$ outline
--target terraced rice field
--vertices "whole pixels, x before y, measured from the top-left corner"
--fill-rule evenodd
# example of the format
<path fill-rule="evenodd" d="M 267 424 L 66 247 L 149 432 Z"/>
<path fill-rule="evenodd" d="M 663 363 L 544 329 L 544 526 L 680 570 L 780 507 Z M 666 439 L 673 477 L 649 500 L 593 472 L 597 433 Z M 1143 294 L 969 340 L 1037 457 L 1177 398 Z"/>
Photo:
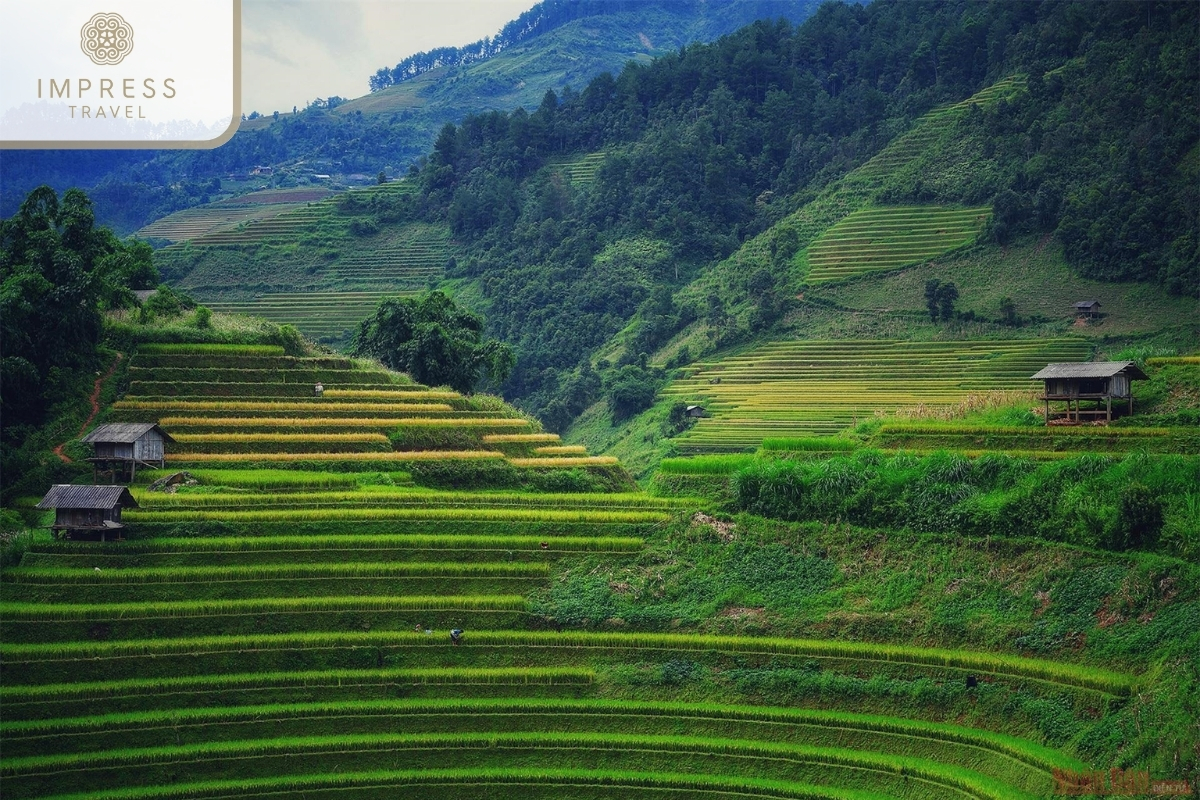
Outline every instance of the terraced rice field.
<path fill-rule="evenodd" d="M 798 234 L 799 244 L 805 248 L 812 246 L 824 233 L 848 216 L 877 202 L 886 176 L 912 166 L 921 155 L 937 147 L 942 137 L 949 132 L 954 122 L 972 105 L 988 106 L 1016 91 L 1023 82 L 1019 79 L 1009 77 L 963 101 L 934 110 L 916 120 L 910 130 L 897 137 L 882 150 L 864 164 L 833 184 L 789 219 L 787 225 Z M 808 272 L 807 279 L 814 282 L 837 279 L 848 275 L 826 271 L 828 264 L 819 264 Z M 799 258 L 811 267 L 810 252 L 806 250 Z M 886 264 L 878 268 L 889 269 L 894 265 Z M 930 207 L 928 211 L 950 210 Z"/>
<path fill-rule="evenodd" d="M 949 681 L 980 674 L 993 686 L 1082 698 L 1089 708 L 1135 690 L 1134 678 L 1102 669 L 989 653 L 855 642 L 673 633 L 547 629 L 528 597 L 551 581 L 557 560 L 577 555 L 613 559 L 639 552 L 656 526 L 695 509 L 694 501 L 625 491 L 562 494 L 506 489 L 441 490 L 414 485 L 408 475 L 346 465 L 338 472 L 254 468 L 255 454 L 236 454 L 223 470 L 195 469 L 201 486 L 170 494 L 134 487 L 141 508 L 126 512 L 127 539 L 119 542 L 42 541 L 0 579 L 4 640 L 0 647 L 4 797 L 146 798 L 287 796 L 355 798 L 576 797 L 833 798 L 1029 798 L 1050 796 L 1055 769 L 1082 770 L 1087 766 L 1032 741 L 960 724 L 834 709 L 788 708 L 690 698 L 685 686 L 658 686 L 651 692 L 614 676 L 684 660 L 708 670 L 770 666 L 872 671 Z M 210 381 L 226 381 L 219 399 L 140 394 L 117 403 L 118 418 L 157 419 L 181 438 L 177 418 L 220 420 L 228 405 L 262 420 L 305 421 L 295 407 L 354 406 L 349 400 L 265 394 L 263 387 L 299 385 L 326 368 L 330 385 L 356 371 L 367 373 L 356 385 L 378 386 L 365 406 L 418 406 L 467 412 L 473 400 L 420 387 L 339 359 L 290 359 L 272 352 L 172 347 L 135 359 L 144 386 L 164 386 L 189 357 Z M 571 464 L 587 459 L 549 433 L 485 433 L 479 441 L 502 460 Z M 269 370 L 280 373 L 277 383 L 231 381 Z M 172 459 L 201 453 L 201 441 L 176 445 Z M 459 645 L 447 634 L 452 627 L 466 630 Z M 822 704 L 855 702 L 832 694 Z"/>
<path fill-rule="evenodd" d="M 601 151 L 583 155 L 576 158 L 554 162 L 551 166 L 573 184 L 587 185 L 593 182 L 600 167 L 607 156 L 606 152 Z"/>
<path fill-rule="evenodd" d="M 997 390 L 1034 388 L 1027 378 L 1050 362 L 1087 360 L 1091 346 L 1079 339 L 966 342 L 839 341 L 835 342 L 786 341 L 774 342 L 737 355 L 697 364 L 691 375 L 670 385 L 663 394 L 686 402 L 702 404 L 711 415 L 675 440 L 683 453 L 732 452 L 757 448 L 767 438 L 833 435 L 858 421 L 902 407 L 952 405 L 970 394 Z"/>
<path fill-rule="evenodd" d="M 325 188 L 304 188 L 260 191 L 197 208 L 187 209 L 171 214 L 144 227 L 136 232 L 139 237 L 164 239 L 174 242 L 188 241 L 202 236 L 232 229 L 244 223 L 266 220 L 287 212 L 296 210 L 298 206 L 323 200 L 333 193 Z"/>
<path fill-rule="evenodd" d="M 241 222 L 218 225 L 208 231 L 188 237 L 186 248 L 176 244 L 158 251 L 156 257 L 162 267 L 188 272 L 180 281 L 196 298 L 215 311 L 249 314 L 294 325 L 311 338 L 329 341 L 345 340 L 361 320 L 371 315 L 382 298 L 413 295 L 441 276 L 455 249 L 445 228 L 417 223 L 388 229 L 369 237 L 354 236 L 350 228 L 359 215 L 355 208 L 369 214 L 371 197 L 413 191 L 407 184 L 393 183 L 355 191 L 298 207 L 250 205 L 230 210 L 215 205 L 192 211 L 206 219 L 233 214 L 246 216 Z M 307 237 L 321 240 L 313 248 L 325 248 L 324 260 L 296 267 L 271 268 L 273 263 L 293 258 L 288 249 Z M 360 202 L 344 213 L 346 196 Z M 260 288 L 250 295 L 247 284 Z"/>
<path fill-rule="evenodd" d="M 372 314 L 380 301 L 386 297 L 407 296 L 417 294 L 417 289 L 403 290 L 325 291 L 262 294 L 249 301 L 207 301 L 206 305 L 214 311 L 257 316 L 282 324 L 293 324 L 306 335 L 315 339 L 343 337 L 354 332 L 360 322 Z"/>
<path fill-rule="evenodd" d="M 929 259 L 971 243 L 977 238 L 990 216 L 990 207 L 954 208 L 935 206 L 904 206 L 900 207 L 871 207 L 855 211 L 824 232 L 808 249 L 809 280 L 814 283 L 851 277 L 863 273 L 898 268 Z"/>

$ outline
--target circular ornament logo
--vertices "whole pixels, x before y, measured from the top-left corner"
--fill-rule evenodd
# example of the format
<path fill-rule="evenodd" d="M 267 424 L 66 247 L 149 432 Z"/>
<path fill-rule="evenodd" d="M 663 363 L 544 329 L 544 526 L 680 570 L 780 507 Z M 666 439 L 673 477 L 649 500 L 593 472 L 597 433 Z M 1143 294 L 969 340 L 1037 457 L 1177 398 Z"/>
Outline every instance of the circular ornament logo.
<path fill-rule="evenodd" d="M 96 65 L 114 65 L 119 63 L 133 50 L 133 29 L 118 13 L 97 13 L 81 28 L 81 49 Z"/>

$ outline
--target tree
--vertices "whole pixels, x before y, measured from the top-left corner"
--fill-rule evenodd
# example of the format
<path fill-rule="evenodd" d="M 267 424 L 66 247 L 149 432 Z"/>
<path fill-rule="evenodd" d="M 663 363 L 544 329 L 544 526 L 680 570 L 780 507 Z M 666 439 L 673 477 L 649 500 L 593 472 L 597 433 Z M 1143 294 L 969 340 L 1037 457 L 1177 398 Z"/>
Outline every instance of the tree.
<path fill-rule="evenodd" d="M 958 290 L 953 282 L 948 282 L 940 287 L 938 291 L 938 299 L 941 321 L 946 322 L 950 321 L 953 317 L 954 313 L 954 304 L 959 296 Z"/>
<path fill-rule="evenodd" d="M 6 434 L 43 421 L 49 408 L 95 366 L 103 308 L 124 305 L 133 300 L 128 289 L 154 286 L 159 278 L 152 264 L 150 246 L 140 242 L 122 243 L 109 229 L 95 227 L 91 200 L 80 189 L 67 190 L 60 199 L 48 185 L 31 191 L 15 216 L 0 223 L 0 342 L 4 343 L 0 366 Z"/>
<path fill-rule="evenodd" d="M 999 299 L 998 306 L 1002 323 L 1011 327 L 1016 327 L 1019 321 L 1017 316 L 1015 303 L 1011 297 L 1006 296 Z"/>
<path fill-rule="evenodd" d="M 653 372 L 640 364 L 628 364 L 615 371 L 608 379 L 606 396 L 612 413 L 614 423 L 619 423 L 650 407 L 654 402 L 658 386 L 658 382 Z"/>
<path fill-rule="evenodd" d="M 939 280 L 935 279 L 930 279 L 925 283 L 924 295 L 928 312 L 929 312 L 932 322 L 937 323 L 940 317 L 939 302 L 939 291 L 941 284 Z"/>
<path fill-rule="evenodd" d="M 948 322 L 954 317 L 954 304 L 959 296 L 958 290 L 953 282 L 942 283 L 936 279 L 931 279 L 926 282 L 924 293 L 927 309 L 933 322 Z"/>
<path fill-rule="evenodd" d="M 406 372 L 419 382 L 431 386 L 447 385 L 460 392 L 470 393 L 484 377 L 497 384 L 506 379 L 516 360 L 508 345 L 483 337 L 483 320 L 475 314 L 460 308 L 445 293 L 434 291 L 421 298 L 395 298 L 382 301 L 372 316 L 361 322 L 353 340 L 352 355 L 377 358 L 388 367 Z"/>

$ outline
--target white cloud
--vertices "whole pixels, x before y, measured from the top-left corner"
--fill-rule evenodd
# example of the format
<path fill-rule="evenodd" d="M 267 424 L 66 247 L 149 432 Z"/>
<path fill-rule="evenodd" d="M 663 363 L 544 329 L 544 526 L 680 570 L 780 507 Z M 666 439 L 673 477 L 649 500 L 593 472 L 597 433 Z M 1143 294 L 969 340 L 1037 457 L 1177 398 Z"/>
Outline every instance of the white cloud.
<path fill-rule="evenodd" d="M 354 97 L 367 93 L 367 80 L 379 67 L 390 67 L 411 54 L 441 46 L 460 46 L 494 34 L 507 22 L 535 5 L 536 0 L 243 0 L 243 110 L 267 114 L 306 105 L 312 98 L 333 96 Z"/>

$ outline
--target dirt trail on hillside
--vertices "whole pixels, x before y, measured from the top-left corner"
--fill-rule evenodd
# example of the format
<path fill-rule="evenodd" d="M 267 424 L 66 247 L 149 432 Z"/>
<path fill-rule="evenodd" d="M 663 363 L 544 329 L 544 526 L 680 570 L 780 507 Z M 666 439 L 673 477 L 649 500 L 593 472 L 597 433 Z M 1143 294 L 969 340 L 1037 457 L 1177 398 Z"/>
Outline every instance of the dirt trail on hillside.
<path fill-rule="evenodd" d="M 103 383 L 110 378 L 123 358 L 123 353 L 117 353 L 116 357 L 106 373 L 96 379 L 92 393 L 90 397 L 91 412 L 78 431 L 77 436 L 82 436 L 99 412 L 100 408 L 99 401 Z M 63 449 L 68 442 L 64 442 L 53 448 L 53 452 L 65 463 L 72 463 L 72 459 L 65 455 Z"/>

